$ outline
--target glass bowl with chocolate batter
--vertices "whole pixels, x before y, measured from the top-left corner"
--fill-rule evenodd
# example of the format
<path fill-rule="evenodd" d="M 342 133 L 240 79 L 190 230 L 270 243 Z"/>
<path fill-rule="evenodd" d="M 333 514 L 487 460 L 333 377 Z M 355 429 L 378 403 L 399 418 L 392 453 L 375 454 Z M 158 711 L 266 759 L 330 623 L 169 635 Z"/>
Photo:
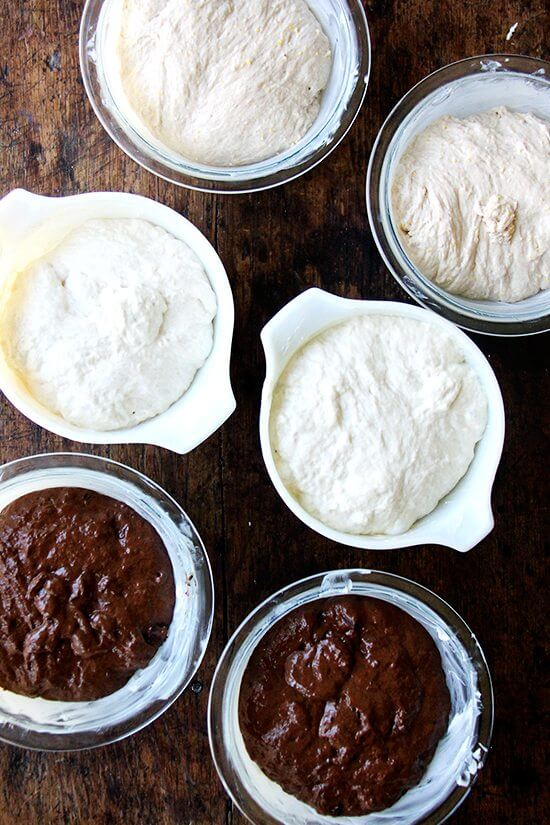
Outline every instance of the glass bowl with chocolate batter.
<path fill-rule="evenodd" d="M 489 672 L 480 645 L 462 619 L 439 597 L 414 582 L 382 572 L 345 569 L 307 578 L 280 591 L 254 610 L 229 641 L 214 676 L 209 705 L 209 735 L 213 758 L 224 787 L 240 810 L 254 825 L 309 825 L 338 822 L 371 825 L 428 823 L 436 825 L 447 819 L 466 797 L 484 763 L 489 746 L 493 719 L 493 697 Z"/>
<path fill-rule="evenodd" d="M 179 505 L 151 480 L 128 467 L 103 458 L 78 454 L 61 453 L 22 458 L 0 468 L 0 741 L 41 750 L 77 750 L 108 744 L 135 733 L 163 713 L 188 685 L 202 660 L 211 630 L 213 610 L 213 582 L 208 558 L 197 532 Z"/>

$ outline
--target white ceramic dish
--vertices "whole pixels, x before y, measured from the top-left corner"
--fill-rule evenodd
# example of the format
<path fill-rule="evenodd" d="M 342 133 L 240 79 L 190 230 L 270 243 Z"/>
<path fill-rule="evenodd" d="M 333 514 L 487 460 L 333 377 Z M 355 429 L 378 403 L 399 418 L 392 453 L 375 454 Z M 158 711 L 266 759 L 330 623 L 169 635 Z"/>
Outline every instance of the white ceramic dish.
<path fill-rule="evenodd" d="M 105 432 L 84 429 L 72 425 L 37 402 L 17 375 L 8 367 L 0 351 L 0 388 L 15 407 L 35 423 L 56 434 L 80 442 L 95 444 L 145 443 L 167 448 L 181 454 L 189 452 L 215 432 L 233 412 L 236 405 L 230 382 L 229 369 L 234 320 L 234 309 L 232 293 L 223 264 L 214 249 L 201 232 L 186 219 L 171 209 L 157 202 L 140 196 L 124 193 L 92 193 L 60 198 L 42 197 L 20 189 L 13 191 L 0 201 L 0 296 L 2 286 L 14 271 L 20 270 L 55 246 L 70 231 L 86 220 L 97 218 L 139 218 L 160 226 L 189 245 L 201 260 L 217 298 L 218 306 L 214 326 L 214 341 L 211 353 L 186 393 L 165 412 L 134 427 Z"/>
<path fill-rule="evenodd" d="M 513 303 L 471 299 L 447 292 L 424 276 L 411 261 L 402 245 L 391 205 L 391 194 L 394 172 L 403 153 L 414 137 L 436 119 L 446 115 L 462 118 L 500 106 L 506 106 L 515 111 L 530 112 L 544 119 L 550 119 L 550 63 L 533 57 L 501 54 L 473 57 L 445 66 L 422 80 L 405 95 L 388 116 L 377 137 L 370 158 L 367 179 L 367 202 L 369 221 L 375 241 L 387 267 L 404 289 L 419 303 L 468 330 L 498 336 L 519 336 L 544 332 L 550 330 L 550 290 L 545 290 L 524 300 Z"/>
<path fill-rule="evenodd" d="M 344 138 L 355 120 L 364 100 L 370 73 L 371 53 L 368 25 L 362 0 L 306 0 L 329 38 L 333 54 L 333 65 L 318 117 L 306 135 L 294 146 L 276 156 L 258 162 L 236 167 L 219 167 L 200 164 L 171 151 L 156 140 L 136 117 L 128 103 L 112 65 L 116 34 L 112 25 L 121 10 L 121 0 L 87 0 L 83 12 L 80 31 L 80 63 L 84 85 L 91 104 L 103 127 L 122 150 L 134 160 L 156 175 L 180 185 L 199 190 L 232 193 L 257 191 L 284 184 L 309 171 L 328 156 Z"/>
<path fill-rule="evenodd" d="M 263 456 L 270 477 L 277 491 L 292 512 L 308 526 L 320 534 L 345 545 L 366 549 L 392 549 L 424 544 L 439 544 L 464 552 L 474 547 L 492 530 L 494 523 L 491 506 L 491 490 L 503 449 L 505 422 L 503 400 L 497 380 L 489 364 L 477 346 L 460 330 L 434 313 L 412 305 L 386 301 L 351 300 L 335 296 L 315 287 L 303 293 L 284 307 L 264 328 L 261 335 L 266 357 L 266 377 L 263 389 L 260 416 L 260 437 Z M 452 335 L 463 350 L 467 361 L 479 376 L 488 400 L 488 421 L 486 431 L 477 446 L 473 460 L 465 476 L 431 513 L 418 521 L 406 532 L 399 535 L 355 535 L 334 530 L 309 514 L 287 490 L 280 477 L 273 457 L 269 434 L 269 423 L 274 387 L 293 354 L 309 340 L 324 329 L 355 316 L 372 314 L 398 316 L 428 322 Z"/>
<path fill-rule="evenodd" d="M 199 667 L 207 647 L 213 621 L 214 589 L 209 560 L 199 535 L 184 511 L 167 493 L 151 480 L 134 470 L 116 462 L 94 456 L 69 453 L 55 453 L 20 459 L 0 467 L 0 510 L 23 495 L 42 489 L 70 486 L 93 490 L 123 502 L 152 524 L 164 543 L 172 564 L 176 589 L 176 599 L 173 617 L 166 640 L 146 667 L 137 671 L 123 687 L 111 695 L 89 702 L 65 702 L 26 697 L 0 689 L 0 741 L 30 749 L 54 751 L 79 750 L 102 746 L 134 734 L 164 713 L 188 685 Z"/>
<path fill-rule="evenodd" d="M 490 676 L 482 650 L 475 636 L 457 613 L 434 593 L 407 579 L 378 571 L 357 569 L 336 571 L 309 577 L 286 587 L 266 600 L 249 615 L 230 639 L 219 661 L 212 683 L 209 700 L 208 721 L 211 752 L 222 783 L 233 801 L 246 818 L 255 825 L 416 825 L 440 825 L 460 806 L 469 793 L 485 761 L 491 740 L 493 720 L 493 694 Z M 351 595 L 383 599 L 408 612 L 430 633 L 440 652 L 450 694 L 452 706 L 448 729 L 420 783 L 405 794 L 389 809 L 364 816 L 348 817 L 323 816 L 287 793 L 264 774 L 248 755 L 239 725 L 238 706 L 242 678 L 254 649 L 277 621 L 295 609 L 314 600 Z"/>

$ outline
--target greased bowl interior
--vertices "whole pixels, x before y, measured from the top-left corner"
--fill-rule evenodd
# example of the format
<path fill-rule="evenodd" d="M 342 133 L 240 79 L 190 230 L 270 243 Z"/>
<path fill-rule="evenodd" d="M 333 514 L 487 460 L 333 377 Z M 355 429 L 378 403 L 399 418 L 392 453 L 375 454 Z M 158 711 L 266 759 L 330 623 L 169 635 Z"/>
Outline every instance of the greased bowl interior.
<path fill-rule="evenodd" d="M 196 163 L 172 152 L 157 141 L 140 126 L 125 103 L 110 65 L 114 48 L 112 22 L 120 0 L 87 0 L 83 13 L 80 32 L 80 64 L 85 88 L 96 115 L 110 136 L 127 155 L 156 175 L 177 184 L 198 190 L 237 193 L 257 191 L 283 184 L 309 171 L 328 156 L 349 131 L 363 103 L 369 78 L 371 56 L 368 26 L 362 0 L 306 0 L 330 40 L 333 53 L 333 67 L 317 120 L 299 143 L 277 156 L 256 163 L 235 167 L 217 167 Z"/>
<path fill-rule="evenodd" d="M 550 290 L 545 290 L 527 299 L 514 303 L 470 299 L 447 292 L 425 277 L 409 258 L 400 241 L 391 206 L 391 191 L 394 172 L 401 156 L 413 137 L 436 119 L 445 115 L 464 117 L 503 105 L 513 110 L 532 113 L 546 119 L 550 118 L 550 63 L 536 58 L 517 55 L 484 55 L 453 63 L 431 74 L 411 89 L 393 109 L 379 132 L 370 159 L 367 177 L 367 203 L 370 226 L 379 250 L 387 266 L 401 286 L 418 302 L 468 330 L 492 335 L 511 336 L 534 334 L 550 330 Z"/>
<path fill-rule="evenodd" d="M 189 389 L 164 412 L 133 427 L 107 431 L 88 430 L 71 424 L 42 405 L 34 398 L 18 375 L 11 369 L 0 349 L 0 388 L 15 407 L 35 423 L 56 434 L 76 441 L 91 444 L 145 443 L 161 446 L 182 454 L 191 451 L 218 429 L 233 412 L 236 405 L 230 382 L 229 368 L 234 320 L 233 298 L 226 272 L 219 257 L 204 235 L 191 223 L 172 209 L 148 198 L 126 193 L 92 193 L 60 198 L 38 196 L 24 190 L 15 190 L 0 201 L 0 294 L 13 275 L 55 247 L 67 234 L 86 220 L 98 218 L 139 218 L 161 227 L 187 244 L 195 253 L 203 265 L 217 298 L 217 312 L 213 323 L 214 333 L 213 348 L 205 363 L 198 371 Z"/>
<path fill-rule="evenodd" d="M 490 676 L 483 653 L 474 635 L 456 612 L 434 593 L 409 580 L 382 572 L 358 569 L 335 571 L 307 578 L 288 586 L 263 602 L 244 621 L 227 644 L 215 673 L 210 694 L 208 713 L 210 747 L 219 776 L 227 792 L 242 813 L 255 825 L 410 825 L 421 822 L 425 825 L 438 825 L 446 820 L 465 799 L 485 761 L 491 739 L 493 720 L 493 694 Z M 440 652 L 450 694 L 452 707 L 448 729 L 419 785 L 409 791 L 390 809 L 360 817 L 331 817 L 319 815 L 267 778 L 247 754 L 238 720 L 238 702 L 243 673 L 256 646 L 277 621 L 298 607 L 317 599 L 351 594 L 386 600 L 409 613 L 429 632 Z"/>
<path fill-rule="evenodd" d="M 366 549 L 392 549 L 424 544 L 441 544 L 463 552 L 475 546 L 492 530 L 494 523 L 491 507 L 491 490 L 502 452 L 504 439 L 504 407 L 499 385 L 489 363 L 475 344 L 459 329 L 434 313 L 412 305 L 395 302 L 345 299 L 315 288 L 306 291 L 289 303 L 263 328 L 262 339 L 266 356 L 266 377 L 263 389 L 260 416 L 260 438 L 263 457 L 273 485 L 290 510 L 309 527 L 324 536 L 345 545 Z M 486 430 L 475 450 L 474 458 L 466 474 L 432 512 L 418 521 L 407 532 L 397 535 L 358 535 L 334 530 L 309 514 L 289 492 L 281 479 L 273 457 L 269 427 L 273 394 L 279 378 L 293 355 L 309 340 L 325 329 L 359 315 L 391 315 L 419 320 L 433 325 L 453 337 L 463 352 L 467 362 L 477 373 L 487 398 L 488 418 Z"/>
<path fill-rule="evenodd" d="M 0 467 L 0 512 L 12 501 L 30 492 L 51 487 L 69 486 L 90 489 L 124 502 L 152 524 L 163 540 L 172 563 L 176 588 L 176 604 L 167 639 L 147 666 L 135 673 L 124 687 L 109 696 L 91 702 L 64 702 L 25 697 L 0 689 L 0 741 L 30 749 L 64 751 L 98 747 L 125 738 L 151 723 L 173 703 L 187 686 L 201 663 L 209 640 L 213 618 L 214 592 L 209 560 L 199 535 L 181 507 L 155 483 L 138 472 L 113 461 L 89 455 L 59 453 L 23 458 Z"/>

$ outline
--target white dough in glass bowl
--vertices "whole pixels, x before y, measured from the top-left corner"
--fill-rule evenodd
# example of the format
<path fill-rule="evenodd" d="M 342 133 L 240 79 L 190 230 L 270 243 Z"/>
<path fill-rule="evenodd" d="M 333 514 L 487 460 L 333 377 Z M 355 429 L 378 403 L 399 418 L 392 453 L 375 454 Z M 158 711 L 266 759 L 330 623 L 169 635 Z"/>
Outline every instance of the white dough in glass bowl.
<path fill-rule="evenodd" d="M 427 322 L 394 316 L 359 316 L 327 329 L 306 343 L 291 359 L 275 386 L 270 419 L 270 438 L 276 467 L 285 487 L 308 513 L 333 529 L 352 534 L 397 534 L 405 532 L 419 519 L 431 512 L 465 475 L 487 425 L 487 400 L 478 377 L 451 336 Z"/>
<path fill-rule="evenodd" d="M 413 138 L 397 164 L 392 185 L 392 205 L 399 238 L 408 256 L 423 275 L 445 290 L 471 299 L 518 302 L 550 287 L 550 204 L 548 198 L 550 175 L 550 122 L 530 113 L 516 112 L 502 106 L 462 118 L 446 116 L 437 119 Z"/>
<path fill-rule="evenodd" d="M 138 133 L 193 162 L 224 167 L 233 167 L 273 157 L 299 143 L 315 121 L 320 111 L 322 93 L 328 83 L 332 65 L 332 55 L 329 41 L 321 25 L 304 0 L 133 0 L 115 0 L 111 10 L 114 28 L 110 61 L 110 80 L 123 96 L 122 106 Z"/>
<path fill-rule="evenodd" d="M 165 411 L 185 393 L 212 350 L 213 322 L 217 307 L 216 297 L 200 260 L 186 243 L 145 219 L 122 219 L 89 219 L 68 234 L 54 249 L 13 276 L 3 302 L 0 320 L 1 342 L 7 361 L 37 401 L 75 426 L 103 431 L 131 427 Z"/>

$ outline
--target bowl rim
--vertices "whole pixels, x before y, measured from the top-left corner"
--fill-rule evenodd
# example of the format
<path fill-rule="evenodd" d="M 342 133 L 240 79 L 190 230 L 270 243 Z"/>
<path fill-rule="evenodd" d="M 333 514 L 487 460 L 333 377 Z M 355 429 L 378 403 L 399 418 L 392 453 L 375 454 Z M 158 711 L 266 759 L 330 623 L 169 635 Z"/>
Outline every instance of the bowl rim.
<path fill-rule="evenodd" d="M 215 588 L 211 563 L 203 541 L 193 522 L 178 502 L 155 481 L 136 469 L 112 459 L 87 453 L 63 452 L 50 452 L 18 458 L 0 465 L 0 489 L 5 483 L 3 475 L 6 470 L 20 469 L 24 475 L 26 466 L 33 462 L 63 461 L 63 468 L 70 466 L 71 460 L 85 460 L 86 468 L 104 475 L 109 475 L 109 468 L 113 468 L 122 473 L 123 481 L 117 477 L 117 484 L 135 484 L 141 491 L 148 490 L 175 510 L 190 530 L 195 550 L 199 551 L 204 573 L 204 592 L 199 593 L 204 602 L 207 619 L 205 625 L 198 628 L 196 636 L 199 641 L 197 653 L 191 668 L 175 690 L 167 699 L 152 700 L 149 707 L 140 711 L 138 721 L 133 723 L 131 718 L 122 722 L 114 723 L 98 741 L 91 741 L 90 737 L 98 731 L 57 733 L 29 731 L 20 724 L 11 723 L 4 713 L 0 711 L 0 742 L 27 750 L 45 752 L 76 752 L 95 749 L 116 743 L 132 736 L 150 725 L 166 712 L 181 696 L 191 683 L 202 664 L 209 645 L 213 627 L 215 607 Z M 48 466 L 36 468 L 30 473 L 46 471 Z M 20 733 L 20 739 L 10 734 L 14 731 Z M 73 469 L 77 472 L 83 468 L 75 465 Z M 146 671 L 152 661 L 141 670 Z M 81 744 L 79 740 L 85 739 L 85 743 Z"/>
<path fill-rule="evenodd" d="M 494 52 L 461 59 L 445 65 L 425 76 L 412 86 L 397 102 L 386 117 L 377 134 L 370 156 L 366 178 L 366 200 L 369 225 L 376 245 L 385 265 L 399 285 L 418 303 L 468 331 L 496 337 L 521 337 L 543 333 L 550 330 L 550 313 L 545 313 L 528 320 L 510 319 L 480 316 L 465 307 L 459 307 L 461 297 L 445 291 L 421 274 L 410 261 L 398 238 L 397 242 L 407 266 L 398 260 L 387 240 L 385 228 L 379 216 L 379 201 L 380 177 L 388 151 L 402 122 L 431 94 L 449 84 L 476 75 L 489 78 L 498 73 L 506 73 L 529 76 L 537 75 L 550 83 L 550 62 L 530 55 Z"/>
<path fill-rule="evenodd" d="M 118 116 L 114 115 L 104 101 L 95 75 L 97 63 L 95 40 L 97 26 L 102 7 L 109 0 L 86 0 L 82 14 L 79 32 L 79 58 L 81 75 L 88 99 L 96 116 L 109 136 L 119 148 L 136 163 L 159 178 L 174 184 L 205 193 L 216 192 L 220 194 L 247 194 L 267 190 L 290 182 L 312 170 L 324 160 L 340 145 L 351 129 L 364 103 L 370 78 L 372 63 L 372 45 L 366 12 L 361 0 L 344 0 L 348 6 L 358 41 L 360 62 L 356 74 L 356 82 L 340 125 L 331 139 L 319 147 L 309 157 L 294 164 L 289 163 L 282 168 L 265 174 L 237 180 L 231 177 L 231 172 L 241 167 L 210 167 L 212 176 L 192 174 L 200 167 L 189 162 L 179 165 L 187 171 L 177 171 L 175 161 L 172 166 L 152 157 L 145 157 L 128 132 L 126 125 L 147 145 L 146 139 L 128 124 L 122 125 Z M 249 165 L 251 169 L 267 162 L 273 162 L 274 158 Z M 95 45 L 90 49 L 90 42 Z"/>
<path fill-rule="evenodd" d="M 213 346 L 203 366 L 198 370 L 186 392 L 163 412 L 133 426 L 107 431 L 93 430 L 76 426 L 41 405 L 22 384 L 18 376 L 1 355 L 3 365 L 0 374 L 0 388 L 14 407 L 37 425 L 57 435 L 79 443 L 109 446 L 121 444 L 149 444 L 165 448 L 179 454 L 186 454 L 201 444 L 217 431 L 234 412 L 236 405 L 230 378 L 230 362 L 235 319 L 234 300 L 226 269 L 218 253 L 204 233 L 187 218 L 165 204 L 151 198 L 127 192 L 88 192 L 65 196 L 44 196 L 18 187 L 0 199 L 0 206 L 5 224 L 8 219 L 16 225 L 21 214 L 33 215 L 34 227 L 22 230 L 27 237 L 37 231 L 37 226 L 63 221 L 62 212 L 73 203 L 88 204 L 102 212 L 93 217 L 108 218 L 110 206 L 124 212 L 123 218 L 140 218 L 160 227 L 187 244 L 201 262 L 217 301 L 216 315 L 213 320 Z M 211 416 L 197 421 L 193 410 L 188 423 L 193 426 L 192 430 L 184 426 L 191 390 L 206 394 L 207 390 L 216 395 Z M 207 384 L 197 386 L 197 379 L 205 374 L 206 367 L 211 374 Z M 178 235 L 164 227 L 168 223 L 178 225 L 182 229 Z"/>
<path fill-rule="evenodd" d="M 336 597 L 352 591 L 339 585 L 339 580 L 346 579 L 355 583 L 365 582 L 407 594 L 432 610 L 449 625 L 472 660 L 477 674 L 481 705 L 477 720 L 475 737 L 480 751 L 478 768 L 466 786 L 458 785 L 446 800 L 423 821 L 423 825 L 441 825 L 459 808 L 468 796 L 477 780 L 490 751 L 495 715 L 494 692 L 491 675 L 484 652 L 476 636 L 462 617 L 447 601 L 430 589 L 411 579 L 379 569 L 361 568 L 347 568 L 313 574 L 285 586 L 266 598 L 245 617 L 230 637 L 219 659 L 212 679 L 207 711 L 210 752 L 219 778 L 228 796 L 246 819 L 254 825 L 259 825 L 249 812 L 245 810 L 224 762 L 224 709 L 228 674 L 241 649 L 256 627 L 276 609 L 288 606 L 287 610 L 279 610 L 267 625 L 259 638 L 263 637 L 276 622 L 298 605 L 293 603 L 300 596 L 304 596 L 300 604 L 327 597 Z M 262 825 L 283 825 L 280 821 L 262 810 Z M 324 591 L 326 579 L 333 579 L 336 583 L 334 587 Z M 309 599 L 304 597 L 315 590 L 318 594 Z M 254 807 L 258 808 L 256 801 L 252 800 Z"/>
<path fill-rule="evenodd" d="M 394 301 L 344 298 L 318 288 L 310 288 L 286 304 L 264 327 L 261 334 L 266 360 L 266 375 L 262 390 L 259 422 L 261 451 L 268 474 L 276 491 L 293 514 L 308 527 L 323 536 L 346 546 L 367 550 L 394 550 L 428 544 L 441 545 L 462 552 L 470 550 L 491 532 L 494 526 L 491 504 L 492 489 L 503 451 L 505 431 L 505 415 L 503 398 L 498 381 L 488 360 L 479 348 L 462 330 L 437 314 L 417 305 Z M 448 332 L 461 347 L 479 378 L 487 398 L 489 418 L 486 430 L 476 448 L 473 459 L 464 476 L 430 513 L 420 519 L 407 531 L 401 534 L 380 536 L 345 533 L 329 527 L 306 511 L 285 486 L 275 465 L 269 430 L 273 392 L 282 373 L 295 353 L 318 334 L 350 317 L 373 314 L 409 317 L 430 323 Z M 448 504 L 448 499 L 471 474 L 481 443 L 488 443 L 490 438 L 490 452 L 484 457 L 483 484 L 477 484 L 475 503 L 479 517 L 479 524 L 475 526 L 473 517 L 462 531 L 455 526 L 444 531 L 425 522 Z M 315 332 L 304 334 L 296 346 L 290 343 L 289 334 L 298 329 L 308 316 L 317 319 L 321 311 L 333 317 L 331 321 L 319 322 Z M 464 504 L 470 501 L 469 512 L 473 512 L 472 493 L 463 489 L 459 499 L 465 501 L 461 509 L 455 501 L 455 510 L 465 512 Z M 281 340 L 285 342 L 283 349 L 278 345 Z"/>

